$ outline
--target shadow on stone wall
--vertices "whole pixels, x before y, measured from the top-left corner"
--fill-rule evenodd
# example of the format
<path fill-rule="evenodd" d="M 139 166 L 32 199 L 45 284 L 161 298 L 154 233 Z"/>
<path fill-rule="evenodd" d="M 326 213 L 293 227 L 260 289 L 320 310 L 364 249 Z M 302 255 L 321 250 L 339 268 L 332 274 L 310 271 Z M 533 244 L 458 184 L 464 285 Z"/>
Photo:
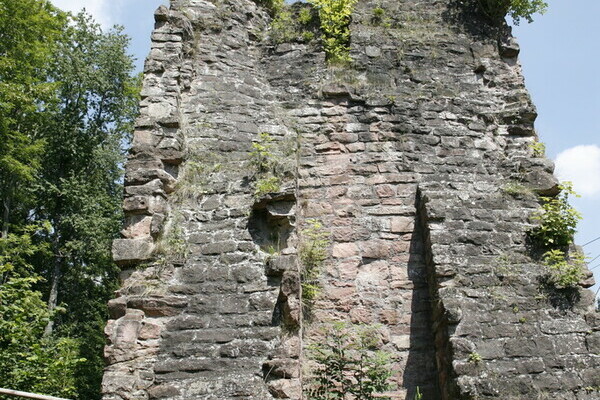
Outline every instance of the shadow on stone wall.
<path fill-rule="evenodd" d="M 460 31 L 468 33 L 473 38 L 478 41 L 487 41 L 485 39 L 502 37 L 510 35 L 510 30 L 503 17 L 493 21 L 481 11 L 477 0 L 451 0 L 447 2 L 447 8 L 442 13 L 442 19 L 451 26 L 458 29 Z"/>
<path fill-rule="evenodd" d="M 427 272 L 425 261 L 423 236 L 420 224 L 416 221 L 411 240 L 410 253 L 408 264 L 408 276 L 413 285 L 410 326 L 410 347 L 407 362 L 403 376 L 404 386 L 408 391 L 406 399 L 411 400 L 416 399 L 417 387 L 423 399 L 436 400 L 441 399 L 438 381 L 438 373 L 436 365 L 434 335 L 432 325 L 431 302 L 429 293 Z"/>

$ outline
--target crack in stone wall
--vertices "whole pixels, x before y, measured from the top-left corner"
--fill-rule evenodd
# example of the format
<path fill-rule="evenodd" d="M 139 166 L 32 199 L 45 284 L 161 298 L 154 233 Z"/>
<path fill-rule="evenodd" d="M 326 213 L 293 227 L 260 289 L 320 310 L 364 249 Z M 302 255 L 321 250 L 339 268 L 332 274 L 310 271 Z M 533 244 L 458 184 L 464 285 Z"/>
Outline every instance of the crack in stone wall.
<path fill-rule="evenodd" d="M 426 399 L 595 399 L 600 385 L 600 317 L 592 311 L 592 293 L 580 288 L 578 301 L 570 307 L 556 308 L 539 288 L 544 269 L 532 256 L 526 240 L 531 214 L 540 208 L 536 194 L 553 195 L 557 188 L 551 161 L 533 154 L 535 109 L 524 85 L 517 57 L 519 50 L 507 27 L 492 28 L 465 3 L 450 1 L 359 1 L 352 17 L 351 66 L 328 66 L 318 41 L 270 42 L 270 16 L 251 0 L 179 0 L 157 10 L 151 53 L 146 62 L 140 114 L 127 167 L 123 238 L 114 242 L 114 259 L 123 266 L 123 285 L 110 305 L 106 353 L 108 364 L 103 383 L 104 399 L 301 399 L 307 347 L 318 338 L 319 327 L 335 320 L 378 325 L 382 348 L 393 355 L 393 399 L 413 399 L 418 387 Z M 311 219 L 319 220 L 331 237 L 310 321 L 303 320 L 298 248 Z M 265 132 L 280 146 L 298 143 L 295 175 L 286 174 L 279 192 L 256 197 L 257 172 L 252 162 L 253 146 Z M 530 190 L 512 194 L 503 188 L 516 182 Z M 374 19 L 375 7 L 385 11 Z"/>

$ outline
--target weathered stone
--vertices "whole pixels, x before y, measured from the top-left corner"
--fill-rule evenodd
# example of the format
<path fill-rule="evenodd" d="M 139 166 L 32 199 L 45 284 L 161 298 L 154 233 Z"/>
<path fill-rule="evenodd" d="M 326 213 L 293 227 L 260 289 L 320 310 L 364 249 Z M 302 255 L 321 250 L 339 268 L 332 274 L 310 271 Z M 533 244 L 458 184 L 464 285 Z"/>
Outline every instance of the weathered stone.
<path fill-rule="evenodd" d="M 537 112 L 524 86 L 517 57 L 520 50 L 506 25 L 492 25 L 467 2 L 442 1 L 432 2 L 382 0 L 383 21 L 374 20 L 373 2 L 357 2 L 351 16 L 350 65 L 327 65 L 324 51 L 308 39 L 274 43 L 273 19 L 260 3 L 248 0 L 193 0 L 159 8 L 142 90 L 142 99 L 125 179 L 125 231 L 127 238 L 115 241 L 115 260 L 132 266 L 116 299 L 111 301 L 104 385 L 105 400 L 164 398 L 179 400 L 199 398 L 264 400 L 303 397 L 300 375 L 309 376 L 311 345 L 324 342 L 323 329 L 333 321 L 376 326 L 372 336 L 381 348 L 392 353 L 389 398 L 416 398 L 417 387 L 426 399 L 532 399 L 549 395 L 556 399 L 581 400 L 590 398 L 585 389 L 597 385 L 599 319 L 591 311 L 593 292 L 552 290 L 542 284 L 546 269 L 536 263 L 527 235 L 540 202 L 535 193 L 510 194 L 506 182 L 519 182 L 542 196 L 558 193 L 551 160 L 530 154 Z M 281 188 L 263 196 L 258 189 L 269 178 L 278 178 Z M 160 242 L 154 264 L 133 270 L 134 264 L 151 260 L 155 240 Z M 258 150 L 260 141 L 268 149 L 265 161 Z M 589 273 L 580 284 L 591 285 Z M 308 5 L 295 4 L 293 13 Z M 323 227 L 315 232 L 312 219 Z"/>
<path fill-rule="evenodd" d="M 188 303 L 188 299 L 177 297 L 161 297 L 159 298 L 128 298 L 127 305 L 129 308 L 141 310 L 149 317 L 172 316 L 178 314 L 182 308 L 184 308 Z"/>
<path fill-rule="evenodd" d="M 144 238 L 145 239 L 117 239 L 113 241 L 112 252 L 113 258 L 118 264 L 123 265 L 149 260 L 152 256 L 153 248 L 154 248 L 152 240 Z"/>
<path fill-rule="evenodd" d="M 125 315 L 126 310 L 127 306 L 127 301 L 125 297 L 117 297 L 119 298 L 109 300 L 108 306 L 110 318 L 115 320 Z"/>

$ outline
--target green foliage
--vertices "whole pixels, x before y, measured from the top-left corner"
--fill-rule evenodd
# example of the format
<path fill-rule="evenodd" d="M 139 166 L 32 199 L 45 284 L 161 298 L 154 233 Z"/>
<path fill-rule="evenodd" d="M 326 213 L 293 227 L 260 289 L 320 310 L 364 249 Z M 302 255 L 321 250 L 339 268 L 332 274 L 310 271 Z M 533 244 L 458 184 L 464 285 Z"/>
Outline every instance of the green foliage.
<path fill-rule="evenodd" d="M 312 32 L 314 16 L 312 10 L 306 6 L 295 12 L 293 7 L 283 4 L 274 15 L 271 24 L 271 31 L 270 36 L 272 41 L 277 44 L 288 42 L 299 41 L 307 42 L 314 38 L 314 33 Z"/>
<path fill-rule="evenodd" d="M 389 381 L 392 374 L 390 354 L 381 350 L 377 332 L 377 327 L 372 325 L 358 325 L 343 323 L 335 323 L 325 327 L 323 331 L 324 338 L 310 346 L 308 356 L 314 362 L 314 366 L 310 372 L 306 392 L 307 398 L 311 400 L 356 399 L 366 400 L 390 398 L 380 394 L 391 389 Z"/>
<path fill-rule="evenodd" d="M 259 141 L 252 143 L 252 151 L 250 154 L 251 160 L 251 164 L 258 174 L 272 173 L 275 165 L 274 154 L 274 138 L 268 133 L 264 132 L 259 134 Z"/>
<path fill-rule="evenodd" d="M 275 43 L 281 43 L 290 42 L 296 39 L 298 35 L 298 32 L 295 25 L 295 21 L 292 14 L 289 10 L 283 9 L 277 13 L 271 24 L 271 37 Z"/>
<path fill-rule="evenodd" d="M 373 9 L 373 16 L 379 19 L 383 18 L 383 17 L 385 14 L 385 9 L 379 6 L 378 6 Z"/>
<path fill-rule="evenodd" d="M 308 8 L 304 8 L 299 11 L 298 16 L 298 22 L 304 25 L 308 25 L 312 22 L 313 18 L 313 16 L 310 9 Z"/>
<path fill-rule="evenodd" d="M 414 400 L 423 400 L 423 395 L 420 390 L 420 388 L 418 385 L 416 388 L 415 397 L 414 395 Z"/>
<path fill-rule="evenodd" d="M 349 26 L 354 7 L 358 0 L 308 0 L 317 10 L 319 14 L 323 43 L 329 63 L 339 63 L 343 64 L 351 61 L 349 53 L 350 35 L 351 37 Z"/>
<path fill-rule="evenodd" d="M 281 187 L 281 182 L 279 178 L 274 176 L 271 176 L 263 178 L 257 180 L 255 186 L 255 191 L 254 195 L 257 197 L 260 197 L 270 193 L 276 193 L 280 191 Z"/>
<path fill-rule="evenodd" d="M 530 231 L 529 234 L 533 241 L 545 248 L 560 248 L 565 247 L 572 243 L 574 235 L 576 231 L 576 226 L 581 217 L 580 213 L 571 206 L 568 202 L 569 195 L 576 195 L 570 183 L 563 183 L 561 186 L 561 194 L 556 197 L 542 197 L 542 210 L 534 215 L 532 219 L 539 222 L 539 226 Z"/>
<path fill-rule="evenodd" d="M 468 361 L 469 363 L 473 363 L 477 364 L 481 362 L 482 361 L 482 357 L 477 353 L 475 352 L 473 352 L 469 354 Z"/>
<path fill-rule="evenodd" d="M 303 265 L 309 269 L 320 269 L 327 258 L 327 249 L 330 243 L 329 234 L 324 228 L 321 222 L 315 219 L 308 219 L 306 222 L 308 227 L 302 230 L 301 237 L 301 242 L 299 254 Z"/>
<path fill-rule="evenodd" d="M 36 233 L 34 227 L 29 227 L 23 234 L 9 234 L 7 238 L 0 239 L 0 387 L 6 387 L 65 397 L 70 397 L 76 394 L 76 372 L 78 367 L 86 361 L 79 354 L 80 340 L 59 336 L 44 337 L 44 329 L 48 322 L 59 312 L 64 310 L 57 308 L 51 312 L 42 298 L 42 294 L 34 288 L 43 278 L 32 272 L 33 266 L 26 261 L 36 253 L 47 251 L 43 244 L 38 246 L 32 243 L 32 237 Z"/>
<path fill-rule="evenodd" d="M 121 226 L 123 146 L 127 144 L 139 102 L 139 77 L 132 76 L 133 62 L 127 52 L 128 40 L 119 29 L 104 32 L 84 14 L 73 16 L 56 10 L 45 0 L 2 0 L 0 4 L 0 132 L 0 194 L 4 212 L 1 250 L 3 297 L 19 296 L 28 301 L 27 308 L 3 312 L 7 324 L 19 319 L 30 322 L 30 335 L 0 351 L 8 356 L 0 359 L 0 375 L 7 377 L 6 385 L 18 389 L 92 400 L 99 399 L 102 370 L 103 327 L 107 318 L 106 304 L 116 288 L 118 271 L 111 258 L 111 240 L 118 237 Z M 21 362 L 10 364 L 9 354 Z"/>
<path fill-rule="evenodd" d="M 320 288 L 318 279 L 328 255 L 327 250 L 330 244 L 329 233 L 324 228 L 321 222 L 315 219 L 310 219 L 306 221 L 308 227 L 301 231 L 299 254 L 300 260 L 303 266 L 301 275 L 302 297 L 303 301 L 310 302 L 314 300 L 320 292 Z"/>
<path fill-rule="evenodd" d="M 488 17 L 494 21 L 500 20 L 507 15 L 509 15 L 517 26 L 522 18 L 526 20 L 530 23 L 533 22 L 533 14 L 538 13 L 543 14 L 546 12 L 548 4 L 542 0 L 478 0 L 481 9 Z"/>
<path fill-rule="evenodd" d="M 55 100 L 53 96 L 56 84 L 49 80 L 52 56 L 55 51 L 66 20 L 65 15 L 56 10 L 50 3 L 37 0 L 5 0 L 0 3 L 0 138 L 0 197 L 3 209 L 2 222 L 3 235 L 7 234 L 11 220 L 15 221 L 19 213 L 26 213 L 33 200 L 30 188 L 40 167 L 40 159 L 44 143 L 39 134 L 45 123 L 47 115 L 45 111 Z"/>
<path fill-rule="evenodd" d="M 181 263 L 187 258 L 189 251 L 188 246 L 182 226 L 182 215 L 178 213 L 175 213 L 167 223 L 156 243 L 155 252 L 158 256 L 158 262 L 160 265 L 164 265 L 172 263 Z"/>
<path fill-rule="evenodd" d="M 386 15 L 386 10 L 380 6 L 376 6 L 372 11 L 372 15 L 371 22 L 374 25 L 378 25 L 387 28 L 391 27 L 391 19 L 387 16 Z"/>
<path fill-rule="evenodd" d="M 532 155 L 535 157 L 545 157 L 546 153 L 546 147 L 545 143 L 537 141 L 530 144 L 530 148 L 532 149 Z"/>
<path fill-rule="evenodd" d="M 222 170 L 223 164 L 216 159 L 213 154 L 205 154 L 201 156 L 198 154 L 191 154 L 180 169 L 175 190 L 173 197 L 175 201 L 181 203 L 187 201 L 196 201 L 206 193 L 206 188 L 214 174 Z"/>
<path fill-rule="evenodd" d="M 250 154 L 250 164 L 254 173 L 255 185 L 255 196 L 260 197 L 266 194 L 280 192 L 284 178 L 291 174 L 292 165 L 296 163 L 293 157 L 296 149 L 284 140 L 277 141 L 268 133 L 264 132 L 259 134 L 259 140 L 252 144 L 252 150 Z"/>
<path fill-rule="evenodd" d="M 285 5 L 285 0 L 255 0 L 256 3 L 264 7 L 268 10 L 271 15 L 277 15 L 280 11 Z"/>
<path fill-rule="evenodd" d="M 577 287 L 579 283 L 584 276 L 583 272 L 586 264 L 584 255 L 578 252 L 572 255 L 557 249 L 546 251 L 543 256 L 543 265 L 549 270 L 549 277 L 548 282 L 550 283 L 556 288 L 560 289 Z"/>

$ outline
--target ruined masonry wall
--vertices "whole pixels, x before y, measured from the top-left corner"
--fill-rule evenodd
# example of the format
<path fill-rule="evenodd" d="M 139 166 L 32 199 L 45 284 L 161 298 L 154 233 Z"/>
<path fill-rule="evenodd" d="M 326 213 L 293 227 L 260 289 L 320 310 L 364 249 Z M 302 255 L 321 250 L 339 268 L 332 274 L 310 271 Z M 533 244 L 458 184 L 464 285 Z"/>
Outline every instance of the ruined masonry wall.
<path fill-rule="evenodd" d="M 393 356 L 393 399 L 414 399 L 418 387 L 426 399 L 598 399 L 600 383 L 600 317 L 593 310 L 591 292 L 582 288 L 565 301 L 542 289 L 543 267 L 533 260 L 526 239 L 531 214 L 540 208 L 537 194 L 557 193 L 552 162 L 533 154 L 535 109 L 524 85 L 517 57 L 519 49 L 507 28 L 493 29 L 468 5 L 450 0 L 364 0 L 357 3 L 352 22 L 351 66 L 328 67 L 317 41 L 272 43 L 269 15 L 251 0 L 181 0 L 156 10 L 151 52 L 145 66 L 141 107 L 126 173 L 124 237 L 114 242 L 114 258 L 123 268 L 123 285 L 109 305 L 111 319 L 107 325 L 106 370 L 103 383 L 104 400 L 183 399 L 301 399 L 308 349 L 329 322 L 338 321 L 377 325 L 380 345 Z M 302 309 L 299 254 L 307 227 L 315 220 L 321 222 L 330 238 L 326 260 L 318 279 L 321 290 L 310 310 Z M 258 174 L 253 145 L 264 132 L 273 140 L 271 151 L 280 164 L 282 185 L 277 193 L 255 196 Z M 505 189 L 517 183 L 532 190 L 516 192 Z M 374 8 L 384 8 L 383 18 L 375 18 Z"/>

